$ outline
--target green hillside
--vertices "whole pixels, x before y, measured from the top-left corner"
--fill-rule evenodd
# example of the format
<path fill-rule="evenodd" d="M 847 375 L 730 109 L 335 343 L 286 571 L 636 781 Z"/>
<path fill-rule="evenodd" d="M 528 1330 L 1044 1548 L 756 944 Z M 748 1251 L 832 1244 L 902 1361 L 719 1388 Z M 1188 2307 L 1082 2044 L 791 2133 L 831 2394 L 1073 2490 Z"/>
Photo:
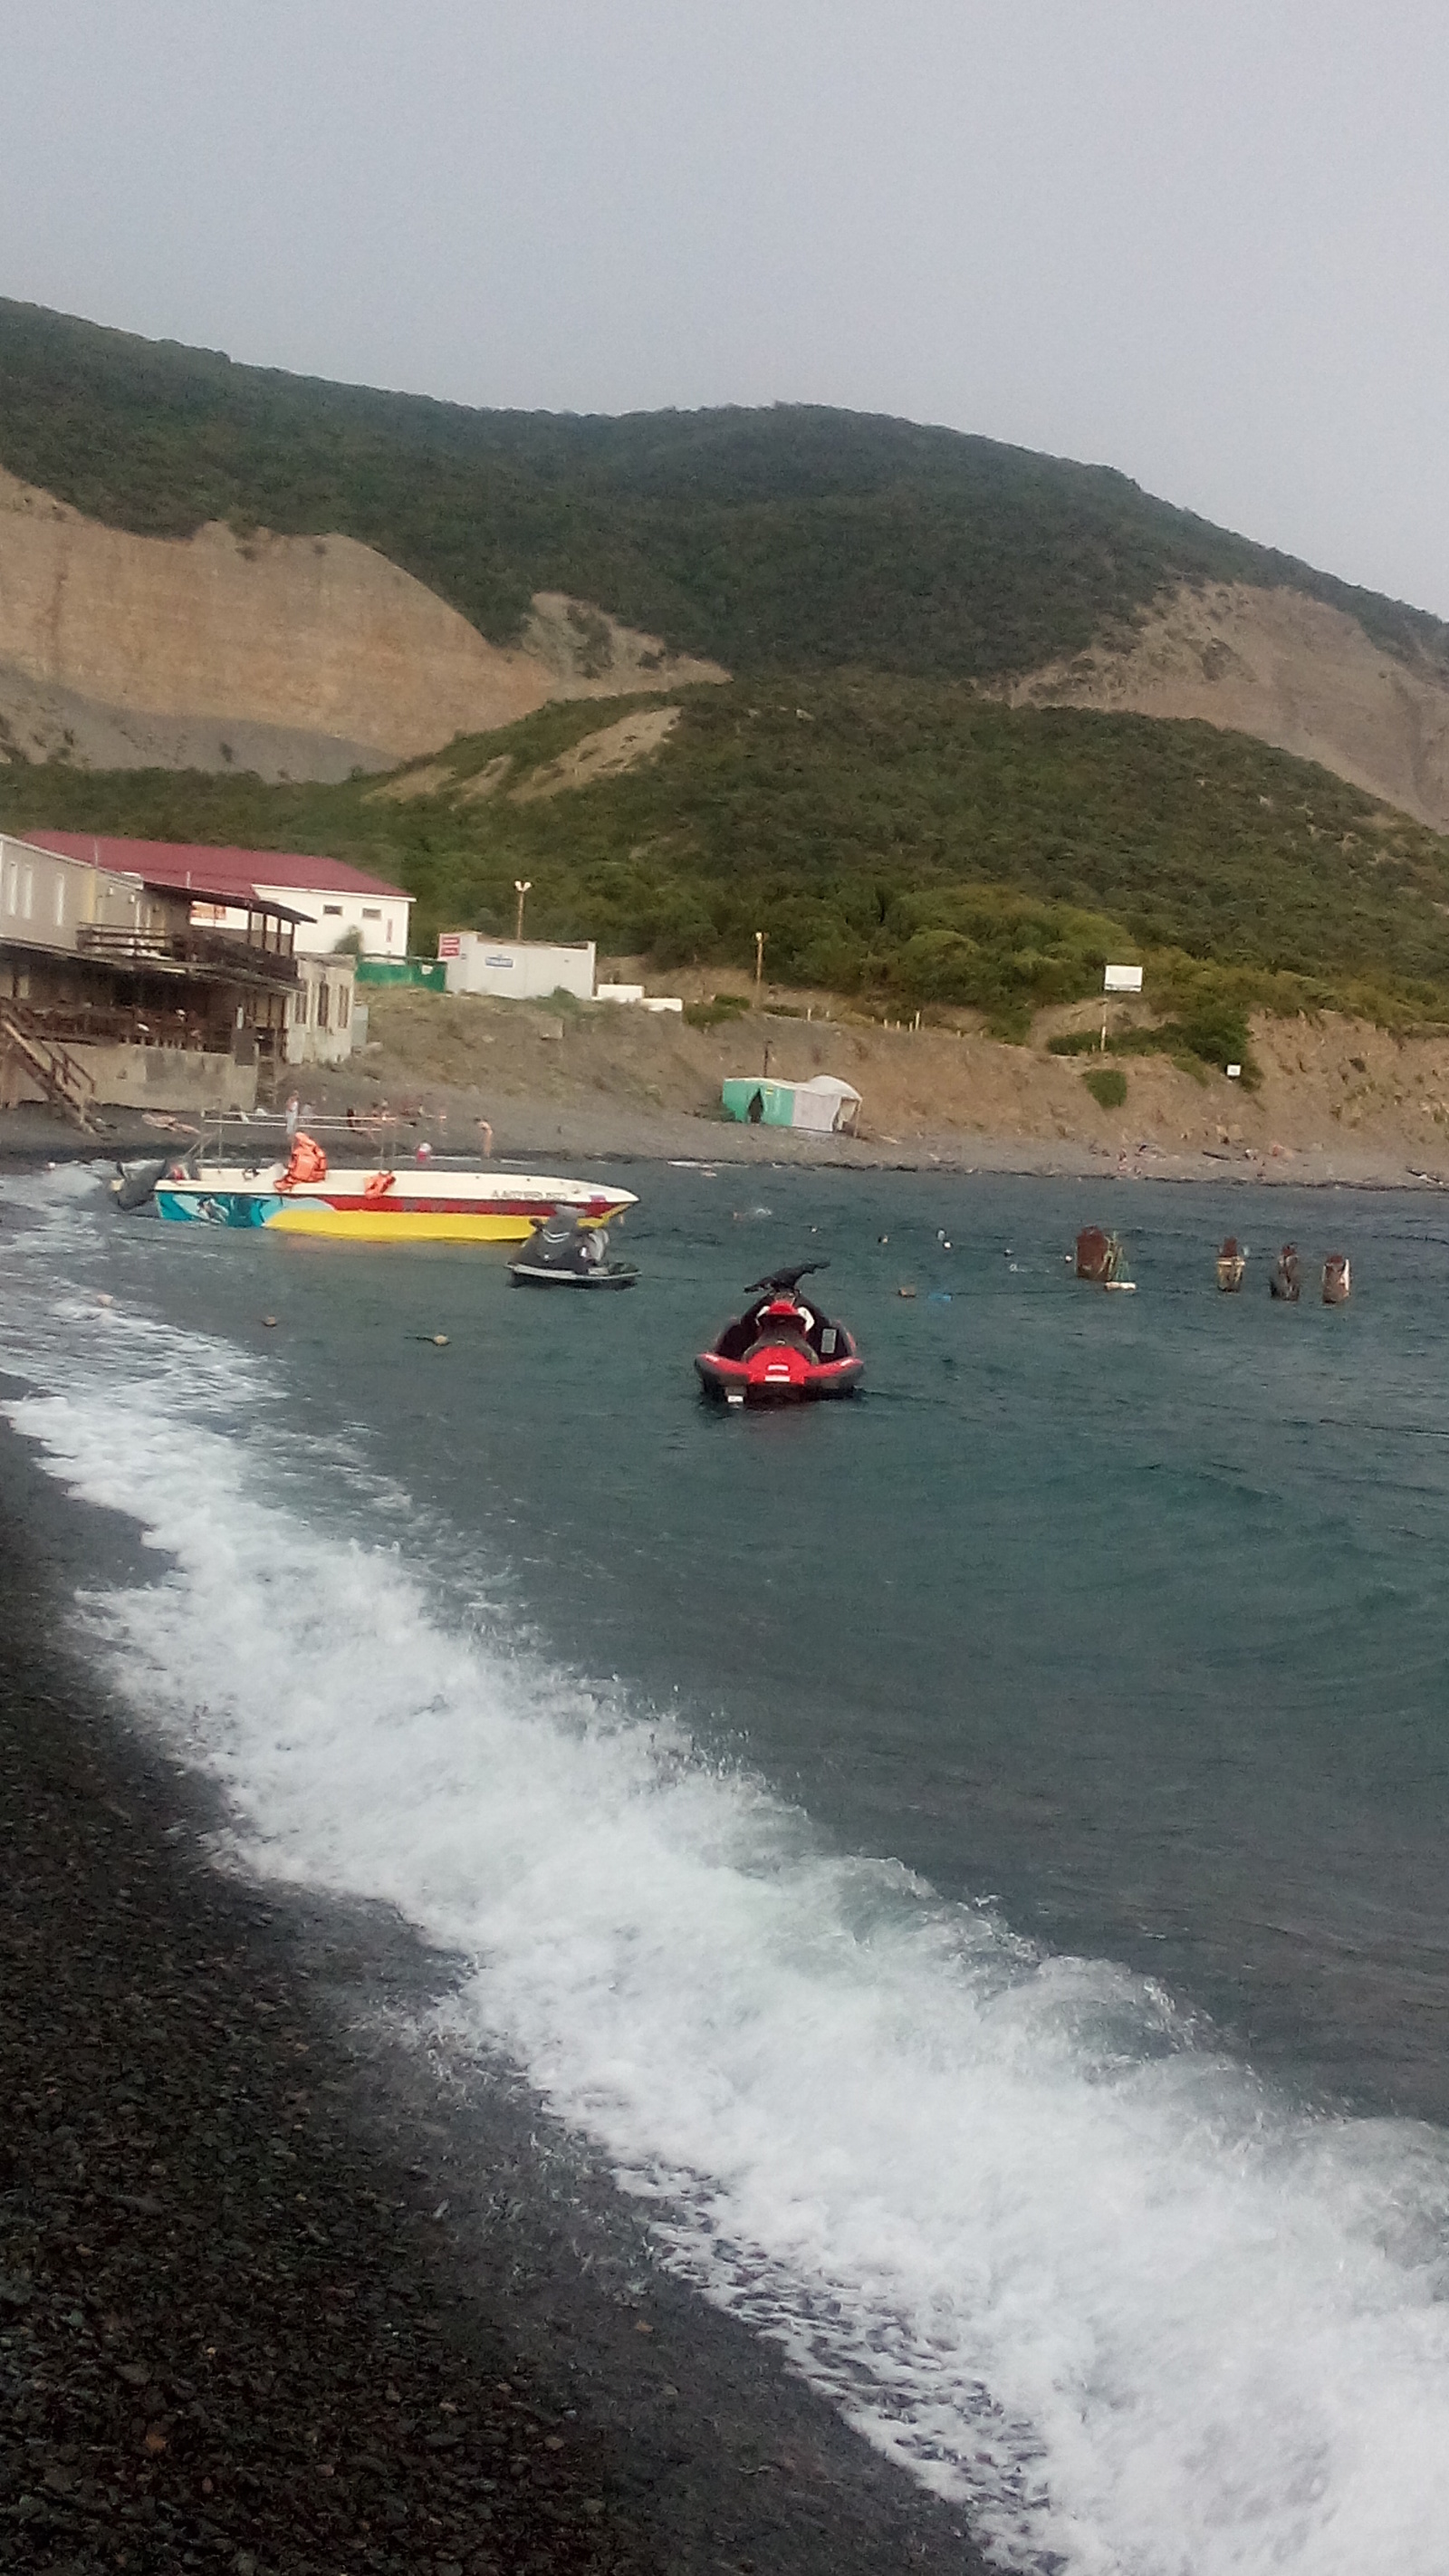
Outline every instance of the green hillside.
<path fill-rule="evenodd" d="M 61 767 L 0 770 L 0 820 L 8 829 L 73 828 L 329 852 L 402 882 L 419 898 L 413 946 L 430 954 L 439 926 L 509 927 L 515 877 L 529 877 L 532 935 L 597 939 L 601 953 L 716 966 L 726 989 L 750 972 L 755 929 L 766 930 L 771 977 L 857 995 L 868 1008 L 979 1006 L 1003 1033 L 1024 1034 L 1037 1007 L 1099 990 L 1105 955 L 1151 957 L 1152 989 L 1215 1056 L 1248 1009 L 1343 1005 L 1400 1024 L 1449 1021 L 1449 843 L 1311 765 L 1206 726 L 1060 710 L 1007 710 L 947 684 L 845 677 L 802 684 L 787 696 L 741 684 L 683 694 L 677 728 L 652 760 L 619 777 L 518 802 L 511 792 L 622 711 L 618 704 L 556 705 L 506 730 L 453 745 L 445 790 L 405 802 L 379 796 L 371 779 L 336 787 L 264 785 L 255 778 L 162 772 L 93 775 Z M 488 795 L 468 794 L 491 764 L 495 781 Z"/>
<path fill-rule="evenodd" d="M 403 565 L 499 642 L 515 638 L 536 588 L 562 589 L 737 671 L 819 673 L 856 665 L 901 675 L 965 680 L 1015 672 L 1078 649 L 1183 578 L 1291 583 L 1352 612 L 1390 650 L 1424 652 L 1449 671 L 1449 630 L 1430 617 L 1338 582 L 1151 498 L 1123 475 L 903 421 L 804 407 L 595 418 L 483 411 L 234 365 L 223 355 L 133 337 L 15 302 L 0 301 L 0 464 L 105 522 L 143 532 L 185 534 L 212 518 L 289 533 L 346 532 Z"/>

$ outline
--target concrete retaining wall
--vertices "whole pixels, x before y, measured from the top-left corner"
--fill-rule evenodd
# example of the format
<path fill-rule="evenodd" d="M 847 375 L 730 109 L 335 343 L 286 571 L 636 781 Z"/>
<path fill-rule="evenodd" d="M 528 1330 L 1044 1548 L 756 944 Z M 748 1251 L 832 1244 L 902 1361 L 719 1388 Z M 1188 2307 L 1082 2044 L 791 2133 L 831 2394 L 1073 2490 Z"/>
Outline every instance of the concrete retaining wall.
<path fill-rule="evenodd" d="M 258 1066 L 238 1064 L 230 1056 L 159 1047 L 76 1044 L 67 1047 L 72 1057 L 94 1079 L 97 1106 L 130 1106 L 168 1111 L 254 1108 L 256 1100 Z M 12 1057 L 6 1105 L 43 1101 L 46 1096 Z"/>

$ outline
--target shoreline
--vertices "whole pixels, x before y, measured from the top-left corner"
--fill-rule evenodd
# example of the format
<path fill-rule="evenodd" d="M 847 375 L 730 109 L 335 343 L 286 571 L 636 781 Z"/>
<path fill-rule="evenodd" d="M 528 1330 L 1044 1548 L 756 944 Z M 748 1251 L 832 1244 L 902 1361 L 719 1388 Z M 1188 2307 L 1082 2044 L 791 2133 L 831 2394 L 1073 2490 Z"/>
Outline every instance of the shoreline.
<path fill-rule="evenodd" d="M 544 1170 L 575 1159 L 886 1169 L 1077 1179 L 1130 1178 L 1380 1189 L 1449 1187 L 1449 1034 L 1409 1036 L 1335 1014 L 1254 1022 L 1247 1084 L 1197 1059 L 1135 1053 L 1108 1064 L 1113 1096 L 1100 1098 L 1102 1065 L 1052 1049 L 1096 1039 L 1101 1003 L 1055 1006 L 1038 1015 L 1029 1042 L 1007 1043 L 979 1025 L 898 1026 L 835 1015 L 828 996 L 772 994 L 720 1016 L 640 1013 L 620 1006 L 524 1002 L 368 986 L 367 1032 L 360 1049 L 338 1065 L 268 1067 L 278 1104 L 295 1094 L 303 1122 L 355 1118 L 405 1154 L 425 1133 L 435 1148 L 529 1162 Z M 105 1129 L 93 1142 L 39 1101 L 0 1112 L 0 1163 L 94 1153 L 153 1154 L 198 1132 L 197 1114 L 159 1115 L 157 1103 L 98 1111 Z M 737 1124 L 722 1113 L 722 1085 L 743 1075 L 792 1084 L 827 1073 L 859 1095 L 860 1137 Z M 364 1132 L 356 1160 L 378 1157 Z"/>
<path fill-rule="evenodd" d="M 1131 1183 L 1143 1180 L 1266 1188 L 1440 1191 L 1449 1188 L 1449 1176 L 1408 1164 L 1383 1151 L 1333 1152 L 1322 1146 L 1275 1155 L 1240 1146 L 1173 1154 L 1148 1142 L 1130 1152 L 1095 1144 L 937 1132 L 909 1140 L 804 1136 L 785 1129 L 755 1130 L 681 1112 L 643 1111 L 635 1106 L 569 1108 L 523 1100 L 494 1106 L 492 1160 L 547 1169 L 568 1160 L 634 1165 L 692 1163 L 736 1169 L 818 1169 L 921 1172 L 964 1178 L 980 1175 Z M 24 1172 L 61 1162 L 101 1162 L 187 1148 L 187 1122 L 178 1118 L 176 1130 L 148 1127 L 141 1112 L 117 1110 L 104 1136 L 85 1136 L 58 1114 L 29 1106 L 0 1112 L 0 1171 Z M 394 1113 L 399 1150 L 407 1150 L 414 1133 L 436 1138 L 438 1150 L 475 1154 L 476 1098 L 430 1087 Z M 331 1092 L 320 1078 L 308 1087 L 313 1114 L 324 1119 L 363 1103 L 353 1084 Z"/>
<path fill-rule="evenodd" d="M 42 2569 L 219 2567 L 254 2576 L 348 2568 L 479 2576 L 526 2568 L 599 2576 L 888 2576 L 983 2571 L 958 2509 L 930 2495 L 872 2449 L 764 2343 L 657 2266 L 639 2214 L 506 2066 L 451 2066 L 406 2039 L 407 2020 L 447 1987 L 450 1968 L 389 1912 L 246 1879 L 216 1862 L 222 1802 L 113 1701 L 66 1635 L 74 1583 L 157 1579 L 129 1523 L 66 1496 L 9 1428 L 0 1428 L 0 1751 L 14 1901 L 0 1932 L 9 1988 L 0 2049 L 13 2116 L 0 2156 L 0 2374 L 10 2383 L 12 2432 L 0 2455 L 0 2519 Z"/>

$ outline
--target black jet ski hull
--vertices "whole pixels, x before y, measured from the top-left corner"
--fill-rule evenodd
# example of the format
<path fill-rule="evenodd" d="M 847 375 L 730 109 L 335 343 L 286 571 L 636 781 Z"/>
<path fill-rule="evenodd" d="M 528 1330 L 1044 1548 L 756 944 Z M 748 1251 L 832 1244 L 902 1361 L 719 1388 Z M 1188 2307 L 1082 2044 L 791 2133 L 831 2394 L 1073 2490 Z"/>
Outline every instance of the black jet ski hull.
<path fill-rule="evenodd" d="M 516 1260 L 508 1265 L 514 1284 L 542 1288 L 570 1288 L 594 1291 L 619 1290 L 633 1287 L 637 1283 L 638 1271 L 631 1267 L 610 1268 L 603 1266 L 574 1270 Z"/>

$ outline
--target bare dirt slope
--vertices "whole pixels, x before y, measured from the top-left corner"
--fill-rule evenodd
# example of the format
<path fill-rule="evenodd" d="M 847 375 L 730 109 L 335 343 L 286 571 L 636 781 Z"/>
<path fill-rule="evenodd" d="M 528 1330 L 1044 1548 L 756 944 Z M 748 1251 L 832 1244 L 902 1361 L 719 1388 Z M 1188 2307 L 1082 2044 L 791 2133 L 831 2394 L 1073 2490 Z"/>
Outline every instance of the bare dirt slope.
<path fill-rule="evenodd" d="M 1236 1165 L 1280 1179 L 1364 1178 L 1405 1181 L 1414 1172 L 1449 1177 L 1449 1039 L 1396 1040 L 1379 1029 L 1337 1018 L 1260 1022 L 1253 1040 L 1263 1079 L 1256 1093 L 1203 1067 L 1200 1077 L 1161 1057 L 1126 1059 L 1127 1104 L 1104 1111 L 1085 1087 L 1083 1059 L 1051 1056 L 1047 1036 L 1082 1021 L 1083 1006 L 1044 1015 L 1032 1046 L 1001 1046 L 977 1030 L 911 1029 L 755 1012 L 711 1029 L 608 1004 L 563 1010 L 409 991 L 373 991 L 369 996 L 372 1048 L 345 1079 L 354 1096 L 447 1111 L 458 1142 L 472 1144 L 472 1120 L 485 1115 L 503 1138 L 534 1144 L 556 1137 L 571 1150 L 694 1155 L 714 1159 L 790 1158 L 797 1149 L 872 1161 L 1003 1161 L 1009 1166 L 1219 1168 Z M 788 1080 L 828 1070 L 850 1081 L 863 1096 L 860 1147 L 722 1123 L 719 1086 L 726 1075 L 763 1073 L 767 1048 L 771 1075 Z"/>
<path fill-rule="evenodd" d="M 671 656 L 660 643 L 560 594 L 540 594 L 522 648 L 498 649 L 418 581 L 369 548 L 343 536 L 283 537 L 210 524 L 188 539 L 152 539 L 105 527 L 0 470 L 0 749 L 25 759 L 67 755 L 86 766 L 190 765 L 255 767 L 265 776 L 340 778 L 355 766 L 380 768 L 524 715 L 553 698 L 620 694 L 727 676 L 715 666 Z"/>
<path fill-rule="evenodd" d="M 69 761 L 78 767 L 99 770 L 143 768 L 252 771 L 270 783 L 290 779 L 339 783 L 357 770 L 385 769 L 391 757 L 370 742 L 223 714 L 113 707 L 0 661 L 0 758 Z"/>
<path fill-rule="evenodd" d="M 525 654 L 551 676 L 550 697 L 567 700 L 661 690 L 691 682 L 722 683 L 731 675 L 717 662 L 672 653 L 657 639 L 626 626 L 607 612 L 559 592 L 535 592 L 523 639 Z"/>
<path fill-rule="evenodd" d="M 1292 590 L 1218 584 L 1197 591 L 1184 587 L 1122 638 L 1098 644 L 1074 660 L 1047 665 L 1000 692 L 1012 705 L 1069 705 L 1168 718 L 1199 718 L 1316 762 L 1439 830 L 1449 828 L 1449 682 L 1428 662 L 1415 667 L 1386 652 L 1347 614 Z"/>
<path fill-rule="evenodd" d="M 511 789 L 514 802 L 546 800 L 566 790 L 581 788 L 606 777 L 621 775 L 653 756 L 677 724 L 681 710 L 677 704 L 640 709 L 585 737 L 568 750 Z"/>
<path fill-rule="evenodd" d="M 518 804 L 542 800 L 622 774 L 652 757 L 676 726 L 681 712 L 678 702 L 641 708 L 584 736 L 559 757 L 519 776 L 513 754 L 499 754 L 460 783 L 448 762 L 429 760 L 366 792 L 366 802 L 402 802 L 431 797 L 456 788 L 456 803 L 464 804 L 486 801 L 501 795 Z"/>

